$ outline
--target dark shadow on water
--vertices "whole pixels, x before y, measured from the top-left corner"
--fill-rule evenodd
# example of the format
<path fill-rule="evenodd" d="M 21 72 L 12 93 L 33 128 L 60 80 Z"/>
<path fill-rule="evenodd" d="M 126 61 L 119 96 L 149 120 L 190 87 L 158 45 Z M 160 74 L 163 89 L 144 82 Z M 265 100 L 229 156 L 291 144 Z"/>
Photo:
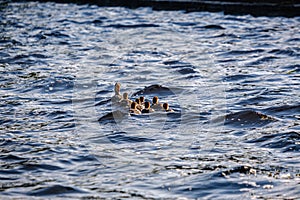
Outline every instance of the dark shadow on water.
<path fill-rule="evenodd" d="M 157 94 L 160 95 L 174 95 L 174 93 L 168 88 L 161 85 L 155 84 L 154 85 L 148 86 L 143 89 L 136 92 L 132 94 L 133 97 L 141 95 L 151 95 L 149 94 L 153 95 Z"/>
<path fill-rule="evenodd" d="M 217 118 L 211 121 L 214 123 L 219 123 L 224 121 L 224 125 L 229 126 L 231 126 L 237 128 L 248 128 L 255 127 L 253 128 L 264 126 L 272 122 L 277 121 L 276 119 L 270 116 L 268 116 L 262 113 L 252 110 L 246 110 L 237 112 L 234 113 L 230 113 L 222 117 Z"/>
<path fill-rule="evenodd" d="M 135 28 L 142 28 L 155 27 L 159 27 L 159 25 L 151 24 L 135 24 L 131 25 L 119 24 L 114 24 L 106 26 L 107 27 L 108 27 L 120 29 L 124 29 Z"/>
<path fill-rule="evenodd" d="M 39 188 L 34 190 L 35 191 L 30 192 L 29 195 L 38 196 L 48 196 L 59 195 L 73 193 L 84 193 L 84 191 L 78 189 L 73 187 L 60 185 L 51 185 L 53 186 L 43 187 Z"/>
<path fill-rule="evenodd" d="M 98 122 L 103 124 L 112 123 L 116 123 L 123 120 L 126 117 L 124 116 L 128 116 L 128 113 L 125 113 L 119 110 L 115 110 L 117 111 L 110 112 L 104 115 L 98 119 Z"/>

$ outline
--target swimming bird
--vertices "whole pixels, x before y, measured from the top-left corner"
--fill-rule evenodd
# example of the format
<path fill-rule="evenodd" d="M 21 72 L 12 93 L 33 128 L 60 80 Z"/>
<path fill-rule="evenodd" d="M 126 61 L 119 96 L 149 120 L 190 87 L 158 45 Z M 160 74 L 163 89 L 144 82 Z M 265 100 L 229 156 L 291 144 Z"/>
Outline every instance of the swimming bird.
<path fill-rule="evenodd" d="M 169 104 L 168 103 L 164 103 L 163 106 L 164 110 L 167 112 L 174 112 L 170 107 L 169 109 Z"/>
<path fill-rule="evenodd" d="M 149 113 L 154 112 L 154 108 L 153 110 L 150 106 L 150 102 L 145 102 L 145 107 L 142 111 L 142 113 Z"/>
<path fill-rule="evenodd" d="M 140 104 L 144 106 L 145 106 L 145 100 L 144 96 L 140 96 L 142 97 L 139 97 L 140 101 Z"/>
<path fill-rule="evenodd" d="M 144 107 L 145 106 L 141 105 L 141 102 L 139 98 L 138 97 L 135 101 L 137 104 L 137 109 L 141 111 Z"/>
<path fill-rule="evenodd" d="M 121 106 L 128 107 L 130 107 L 132 102 L 133 101 L 128 98 L 128 93 L 126 92 L 124 93 L 123 94 L 123 98 L 120 103 L 121 103 Z"/>
<path fill-rule="evenodd" d="M 157 96 L 154 96 L 152 101 L 152 105 L 151 108 L 153 108 L 155 110 L 163 110 L 163 105 L 157 101 L 159 101 L 159 100 Z"/>
<path fill-rule="evenodd" d="M 116 83 L 114 88 L 115 94 L 112 98 L 112 102 L 114 103 L 118 102 L 122 100 L 122 97 L 120 93 L 121 84 L 120 83 Z"/>
<path fill-rule="evenodd" d="M 131 104 L 130 113 L 137 114 L 141 114 L 141 111 L 137 109 L 137 102 L 132 102 Z"/>

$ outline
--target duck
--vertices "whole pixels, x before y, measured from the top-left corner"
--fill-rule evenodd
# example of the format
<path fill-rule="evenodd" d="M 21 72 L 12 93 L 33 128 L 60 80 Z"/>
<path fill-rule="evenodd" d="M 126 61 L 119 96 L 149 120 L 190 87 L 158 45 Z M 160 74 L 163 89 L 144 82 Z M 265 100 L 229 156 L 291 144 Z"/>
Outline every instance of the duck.
<path fill-rule="evenodd" d="M 131 105 L 130 109 L 130 113 L 135 114 L 141 114 L 141 111 L 137 109 L 137 102 L 132 102 Z"/>
<path fill-rule="evenodd" d="M 167 112 L 174 112 L 170 107 L 169 109 L 169 104 L 168 103 L 164 103 L 163 106 L 164 110 Z"/>
<path fill-rule="evenodd" d="M 142 111 L 142 113 L 150 113 L 154 112 L 154 108 L 153 110 L 150 106 L 150 102 L 146 101 L 148 102 L 145 102 L 145 107 Z"/>
<path fill-rule="evenodd" d="M 145 106 L 141 105 L 141 102 L 139 98 L 138 97 L 135 101 L 137 104 L 137 109 L 141 111 L 141 109 L 142 111 L 144 107 Z"/>
<path fill-rule="evenodd" d="M 130 107 L 132 102 L 133 101 L 128 98 L 128 94 L 129 93 L 125 92 L 123 94 L 123 98 L 120 102 L 122 107 L 123 106 L 126 107 Z"/>
<path fill-rule="evenodd" d="M 114 87 L 115 94 L 111 99 L 113 103 L 116 103 L 121 101 L 122 99 L 121 93 L 120 92 L 121 84 L 117 82 Z"/>
<path fill-rule="evenodd" d="M 163 110 L 163 105 L 157 101 L 159 101 L 159 100 L 157 96 L 154 96 L 152 101 L 152 105 L 151 108 L 155 110 Z"/>
<path fill-rule="evenodd" d="M 140 96 L 142 97 L 139 97 L 140 101 L 140 104 L 144 106 L 145 106 L 145 100 L 144 96 Z"/>

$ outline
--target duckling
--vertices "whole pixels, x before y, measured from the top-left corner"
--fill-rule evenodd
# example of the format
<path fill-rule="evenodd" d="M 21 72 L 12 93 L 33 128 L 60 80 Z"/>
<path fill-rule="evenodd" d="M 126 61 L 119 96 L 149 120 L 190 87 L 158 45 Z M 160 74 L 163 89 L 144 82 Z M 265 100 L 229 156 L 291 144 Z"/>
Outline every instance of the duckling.
<path fill-rule="evenodd" d="M 164 103 L 163 106 L 164 110 L 167 112 L 174 112 L 171 108 L 170 109 L 168 103 Z"/>
<path fill-rule="evenodd" d="M 155 110 L 163 110 L 163 105 L 157 101 L 159 101 L 159 100 L 157 96 L 154 96 L 152 101 L 152 105 L 151 108 L 153 108 Z"/>
<path fill-rule="evenodd" d="M 128 93 L 126 92 L 124 93 L 123 94 L 123 99 L 121 101 L 121 106 L 128 107 L 130 107 L 132 102 L 133 101 L 128 98 Z"/>
<path fill-rule="evenodd" d="M 142 97 L 139 97 L 141 105 L 143 105 L 145 108 L 145 100 L 144 96 L 140 96 Z"/>
<path fill-rule="evenodd" d="M 137 103 L 136 102 L 132 102 L 131 105 L 130 113 L 137 114 L 141 114 L 141 111 L 137 109 Z"/>
<path fill-rule="evenodd" d="M 120 90 L 121 84 L 120 83 L 116 83 L 114 88 L 115 94 L 111 99 L 113 103 L 114 103 L 118 102 L 122 100 L 122 95 L 121 97 Z"/>
<path fill-rule="evenodd" d="M 145 102 L 145 107 L 142 111 L 142 113 L 150 113 L 154 112 L 154 109 L 150 108 L 150 102 Z"/>
<path fill-rule="evenodd" d="M 142 106 L 140 100 L 138 97 L 135 101 L 137 104 L 137 109 L 141 111 L 142 109 L 143 111 L 144 106 L 143 108 L 143 104 Z"/>

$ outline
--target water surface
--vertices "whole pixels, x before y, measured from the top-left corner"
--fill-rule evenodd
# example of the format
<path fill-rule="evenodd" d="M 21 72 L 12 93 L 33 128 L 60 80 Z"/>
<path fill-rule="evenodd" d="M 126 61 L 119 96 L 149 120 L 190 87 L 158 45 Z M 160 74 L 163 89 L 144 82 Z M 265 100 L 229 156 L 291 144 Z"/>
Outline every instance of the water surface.
<path fill-rule="evenodd" d="M 126 198 L 147 199 L 151 198 L 226 199 L 300 198 L 300 164 L 299 160 L 300 140 L 300 93 L 299 89 L 300 49 L 300 18 L 233 16 L 220 13 L 171 11 L 153 11 L 149 8 L 136 9 L 101 7 L 85 5 L 28 2 L 26 3 L 1 3 L 0 62 L 0 124 L 1 159 L 0 178 L 1 198 L 15 197 L 24 198 L 40 197 L 45 198 L 65 197 L 74 198 Z M 121 121 L 98 120 L 112 111 L 110 100 L 115 82 L 122 83 L 122 92 L 129 92 L 133 100 L 142 93 L 150 101 L 155 94 L 159 96 L 161 102 L 168 102 L 176 113 L 155 115 L 127 116 Z M 162 85 L 165 89 L 142 90 L 157 84 Z"/>

